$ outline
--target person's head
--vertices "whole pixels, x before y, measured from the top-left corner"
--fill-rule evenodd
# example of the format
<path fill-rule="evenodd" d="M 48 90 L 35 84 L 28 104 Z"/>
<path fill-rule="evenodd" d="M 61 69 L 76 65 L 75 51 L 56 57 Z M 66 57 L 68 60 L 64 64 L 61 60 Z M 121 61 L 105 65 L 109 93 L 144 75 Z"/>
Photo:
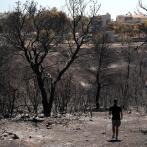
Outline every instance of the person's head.
<path fill-rule="evenodd" d="M 117 105 L 118 103 L 118 99 L 116 97 L 114 100 L 114 105 Z"/>

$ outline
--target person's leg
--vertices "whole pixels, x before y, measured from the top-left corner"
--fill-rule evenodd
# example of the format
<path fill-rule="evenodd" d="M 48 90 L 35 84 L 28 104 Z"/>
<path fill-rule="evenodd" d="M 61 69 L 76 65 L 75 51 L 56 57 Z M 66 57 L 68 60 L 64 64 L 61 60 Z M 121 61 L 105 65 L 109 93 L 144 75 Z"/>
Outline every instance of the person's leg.
<path fill-rule="evenodd" d="M 116 139 L 118 139 L 119 127 L 120 126 L 116 126 Z"/>
<path fill-rule="evenodd" d="M 115 138 L 115 125 L 112 125 L 112 131 L 113 133 L 112 138 Z"/>
<path fill-rule="evenodd" d="M 119 130 L 120 124 L 121 126 L 121 121 L 119 120 L 117 121 L 116 130 L 116 139 L 118 139 Z"/>

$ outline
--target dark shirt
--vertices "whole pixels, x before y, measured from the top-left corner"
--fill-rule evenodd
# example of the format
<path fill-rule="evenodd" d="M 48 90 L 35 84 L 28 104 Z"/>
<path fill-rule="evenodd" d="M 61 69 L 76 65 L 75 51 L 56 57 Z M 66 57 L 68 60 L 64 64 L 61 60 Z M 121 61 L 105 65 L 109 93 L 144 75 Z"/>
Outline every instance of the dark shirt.
<path fill-rule="evenodd" d="M 120 107 L 116 105 L 113 106 L 109 108 L 109 112 L 112 112 L 112 120 L 120 120 L 120 116 L 122 111 L 121 107 Z"/>

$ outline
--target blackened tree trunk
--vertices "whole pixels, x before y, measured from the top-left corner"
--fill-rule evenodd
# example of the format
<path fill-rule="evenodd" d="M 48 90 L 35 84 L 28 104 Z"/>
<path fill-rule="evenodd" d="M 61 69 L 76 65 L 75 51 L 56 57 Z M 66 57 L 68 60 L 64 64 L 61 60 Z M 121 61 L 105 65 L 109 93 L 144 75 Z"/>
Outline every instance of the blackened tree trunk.
<path fill-rule="evenodd" d="M 97 88 L 96 91 L 97 89 L 96 94 L 96 109 L 99 110 L 100 108 L 100 95 L 101 89 L 100 76 L 99 69 L 97 72 L 97 78 L 96 76 L 97 82 L 96 80 L 97 84 Z"/>
<path fill-rule="evenodd" d="M 36 74 L 38 86 L 41 94 L 42 100 L 42 104 L 43 108 L 44 116 L 48 117 L 49 115 L 49 106 L 47 93 L 45 88 L 44 79 L 43 74 L 42 76 L 42 72 L 43 71 L 39 70 L 39 66 L 38 65 L 34 65 L 32 66 L 31 66 L 35 74 Z"/>
<path fill-rule="evenodd" d="M 16 98 L 16 91 L 18 90 L 14 90 L 13 95 L 11 106 L 10 115 L 11 118 L 12 116 L 14 111 L 14 107 Z"/>
<path fill-rule="evenodd" d="M 38 86 L 40 90 L 42 98 L 42 102 L 44 114 L 46 117 L 49 116 L 50 112 L 49 114 L 49 104 L 47 99 L 47 95 L 44 85 L 44 79 L 43 81 L 42 76 L 41 78 L 39 74 L 39 77 L 37 74 L 37 78 Z"/>
<path fill-rule="evenodd" d="M 100 96 L 101 86 L 99 84 L 97 88 L 96 99 L 96 109 L 99 110 L 100 108 Z"/>

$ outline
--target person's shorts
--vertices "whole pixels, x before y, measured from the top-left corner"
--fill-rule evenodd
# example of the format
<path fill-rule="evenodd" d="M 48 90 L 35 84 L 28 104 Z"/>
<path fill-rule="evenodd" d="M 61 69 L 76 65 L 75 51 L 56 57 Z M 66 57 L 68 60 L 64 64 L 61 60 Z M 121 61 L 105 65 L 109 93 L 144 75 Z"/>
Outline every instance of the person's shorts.
<path fill-rule="evenodd" d="M 112 120 L 112 125 L 115 126 L 119 127 L 121 125 L 121 121 L 119 120 Z"/>

